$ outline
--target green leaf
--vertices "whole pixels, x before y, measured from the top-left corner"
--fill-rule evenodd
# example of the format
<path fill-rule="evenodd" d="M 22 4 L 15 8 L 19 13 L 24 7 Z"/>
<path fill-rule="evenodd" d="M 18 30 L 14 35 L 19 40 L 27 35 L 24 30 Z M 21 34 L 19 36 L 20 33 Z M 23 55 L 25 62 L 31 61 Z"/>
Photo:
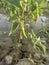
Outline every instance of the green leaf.
<path fill-rule="evenodd" d="M 12 18 L 13 14 L 13 13 L 10 9 L 10 15 Z"/>
<path fill-rule="evenodd" d="M 9 36 L 14 32 L 15 32 L 18 26 L 18 23 L 17 22 L 13 22 L 11 28 L 11 32 L 10 30 Z"/>
<path fill-rule="evenodd" d="M 15 14 L 11 17 L 10 15 L 9 17 L 9 21 L 12 21 L 10 22 L 15 21 L 17 20 L 17 15 Z"/>
<path fill-rule="evenodd" d="M 40 41 L 40 36 L 38 39 L 37 37 L 33 31 L 32 30 L 32 35 L 30 32 L 29 35 L 34 45 L 34 48 L 37 49 L 37 48 L 40 49 L 46 56 L 46 48 Z"/>
<path fill-rule="evenodd" d="M 39 43 L 38 45 L 41 51 L 43 51 L 43 52 L 46 56 L 46 48 L 40 41 L 40 45 Z"/>
<path fill-rule="evenodd" d="M 24 27 L 22 25 L 22 33 L 25 38 L 27 38 L 27 35 L 26 35 Z"/>
<path fill-rule="evenodd" d="M 37 1 L 39 2 L 39 7 L 42 8 L 43 7 L 45 2 L 47 1 L 45 0 L 41 0 Z"/>
<path fill-rule="evenodd" d="M 31 0 L 27 0 L 28 3 L 31 4 Z"/>
<path fill-rule="evenodd" d="M 40 41 L 40 37 L 38 38 L 37 39 L 35 43 L 36 46 L 39 47 L 40 50 L 43 51 L 43 52 L 46 56 L 46 48 Z"/>
<path fill-rule="evenodd" d="M 36 37 L 36 36 L 33 30 L 32 29 L 32 34 L 34 37 L 35 39 Z"/>
<path fill-rule="evenodd" d="M 16 1 L 12 0 L 5 0 L 8 2 L 12 4 L 13 6 L 20 7 L 20 3 L 18 2 L 21 0 L 14 0 Z"/>
<path fill-rule="evenodd" d="M 34 37 L 31 33 L 28 33 L 28 35 L 29 35 L 32 42 L 34 43 L 35 38 Z"/>

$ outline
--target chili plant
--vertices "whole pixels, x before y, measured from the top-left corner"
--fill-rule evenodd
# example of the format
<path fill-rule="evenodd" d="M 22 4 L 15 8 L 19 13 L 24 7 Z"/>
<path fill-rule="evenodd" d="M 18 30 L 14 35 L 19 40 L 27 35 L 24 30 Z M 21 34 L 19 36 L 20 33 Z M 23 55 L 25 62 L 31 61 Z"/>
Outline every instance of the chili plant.
<path fill-rule="evenodd" d="M 17 30 L 18 26 L 20 29 L 21 36 L 25 36 L 23 37 L 27 38 L 26 31 L 25 33 L 25 28 L 24 28 L 26 20 L 29 19 L 33 20 L 35 24 L 38 22 L 39 15 L 40 17 L 42 14 L 42 8 L 44 4 L 45 0 L 0 0 L 0 8 L 4 8 L 5 10 L 6 11 L 7 11 L 9 21 L 11 21 L 12 25 L 11 26 L 11 30 L 9 34 L 10 35 Z M 40 45 L 42 48 L 44 47 Z M 35 39 L 35 38 L 34 37 L 34 39 Z M 43 50 L 44 50 L 44 49 L 43 48 Z"/>

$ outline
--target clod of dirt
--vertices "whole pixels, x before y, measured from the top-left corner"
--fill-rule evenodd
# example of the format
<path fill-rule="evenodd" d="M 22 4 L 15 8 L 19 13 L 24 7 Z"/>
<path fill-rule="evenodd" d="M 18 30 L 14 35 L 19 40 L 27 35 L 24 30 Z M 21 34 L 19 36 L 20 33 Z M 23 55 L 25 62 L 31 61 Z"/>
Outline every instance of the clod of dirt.
<path fill-rule="evenodd" d="M 30 60 L 26 58 L 22 59 L 15 65 L 34 65 L 36 64 L 32 64 L 34 63 Z"/>
<path fill-rule="evenodd" d="M 13 57 L 9 55 L 8 54 L 5 58 L 5 60 L 7 64 L 11 64 L 13 59 Z"/>

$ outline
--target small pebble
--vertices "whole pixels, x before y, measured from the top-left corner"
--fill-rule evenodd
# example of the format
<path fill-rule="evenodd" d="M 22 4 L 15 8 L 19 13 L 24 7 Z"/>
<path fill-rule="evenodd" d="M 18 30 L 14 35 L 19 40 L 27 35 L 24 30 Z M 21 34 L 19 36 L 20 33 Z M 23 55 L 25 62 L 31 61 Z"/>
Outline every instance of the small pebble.
<path fill-rule="evenodd" d="M 13 57 L 9 55 L 5 57 L 5 60 L 7 64 L 11 64 L 13 59 Z"/>

